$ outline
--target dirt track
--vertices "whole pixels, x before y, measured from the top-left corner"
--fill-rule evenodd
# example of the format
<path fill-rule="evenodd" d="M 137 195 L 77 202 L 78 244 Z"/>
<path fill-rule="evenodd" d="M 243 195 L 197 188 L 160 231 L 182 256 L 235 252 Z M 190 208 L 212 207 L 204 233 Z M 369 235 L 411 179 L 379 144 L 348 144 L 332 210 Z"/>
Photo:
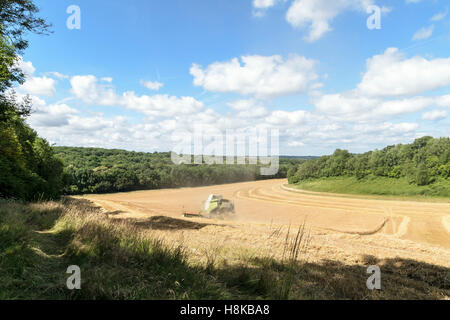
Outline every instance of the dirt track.
<path fill-rule="evenodd" d="M 449 231 L 450 203 L 378 200 L 333 196 L 318 193 L 289 191 L 284 186 L 286 180 L 268 180 L 207 187 L 144 191 L 103 195 L 85 196 L 108 210 L 112 218 L 123 218 L 144 219 L 150 217 L 167 217 L 181 220 L 182 211 L 197 212 L 210 193 L 219 194 L 234 201 L 237 214 L 235 220 L 226 222 L 220 221 L 214 222 L 219 225 L 232 226 L 234 230 L 214 229 L 213 234 L 226 233 L 226 237 L 231 237 L 234 231 L 242 236 L 247 233 L 251 244 L 251 236 L 256 237 L 260 231 L 264 233 L 274 225 L 289 226 L 298 226 L 306 220 L 307 225 L 313 229 L 319 240 L 326 234 L 327 242 L 349 254 L 367 252 L 374 254 L 385 253 L 408 256 L 413 252 L 424 260 L 440 261 L 441 264 L 450 265 L 450 235 Z M 211 219 L 194 220 L 203 223 L 211 223 Z"/>

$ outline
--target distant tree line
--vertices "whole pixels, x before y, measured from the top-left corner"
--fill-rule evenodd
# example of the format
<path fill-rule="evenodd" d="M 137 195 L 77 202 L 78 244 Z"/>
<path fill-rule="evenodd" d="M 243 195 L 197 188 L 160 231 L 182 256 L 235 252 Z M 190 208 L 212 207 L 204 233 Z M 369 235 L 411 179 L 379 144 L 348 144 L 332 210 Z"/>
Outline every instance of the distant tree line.
<path fill-rule="evenodd" d="M 324 156 L 314 160 L 308 160 L 296 167 L 289 169 L 288 174 L 289 183 L 297 183 L 304 180 L 328 177 L 353 176 L 362 179 L 370 175 L 377 176 L 395 178 L 407 177 L 409 184 L 416 184 L 420 186 L 431 184 L 439 178 L 450 179 L 450 138 L 435 138 L 427 136 L 415 140 L 413 144 L 400 144 L 387 147 L 381 150 L 370 151 L 363 154 L 352 154 L 345 150 L 337 149 L 332 156 Z"/>
<path fill-rule="evenodd" d="M 172 163 L 170 153 L 148 153 L 119 150 L 111 150 L 96 148 L 55 147 L 56 155 L 64 162 L 69 182 L 65 190 L 66 194 L 91 193 L 104 193 L 151 189 L 201 186 L 273 178 L 285 178 L 289 169 L 304 161 L 302 158 L 291 158 L 281 159 L 279 172 L 273 176 L 260 176 L 260 165 L 210 165 L 204 164 L 194 165 L 186 164 L 176 165 Z"/>

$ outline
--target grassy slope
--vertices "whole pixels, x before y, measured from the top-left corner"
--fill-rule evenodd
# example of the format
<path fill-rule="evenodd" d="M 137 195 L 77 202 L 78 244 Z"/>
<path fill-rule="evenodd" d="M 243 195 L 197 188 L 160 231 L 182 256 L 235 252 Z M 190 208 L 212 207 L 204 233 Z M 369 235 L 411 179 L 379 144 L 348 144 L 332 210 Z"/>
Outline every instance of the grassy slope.
<path fill-rule="evenodd" d="M 327 260 L 322 263 L 310 263 L 298 261 L 296 248 L 303 247 L 301 243 L 295 241 L 286 246 L 287 258 L 280 261 L 269 257 L 246 255 L 237 263 L 230 264 L 215 257 L 204 265 L 190 263 L 186 252 L 182 247 L 174 248 L 168 247 L 162 241 L 140 232 L 132 223 L 115 223 L 86 201 L 68 199 L 60 203 L 25 204 L 0 202 L 0 299 L 227 299 L 288 299 L 384 299 L 389 298 L 438 299 L 450 296 L 449 269 L 411 260 L 391 259 L 383 260 L 383 281 L 390 284 L 380 291 L 368 291 L 366 287 L 366 264 L 378 263 L 373 256 L 360 265 L 346 265 L 338 261 Z M 82 279 L 81 290 L 70 291 L 66 287 L 67 267 L 74 264 L 80 266 Z"/>
<path fill-rule="evenodd" d="M 446 180 L 442 179 L 428 186 L 420 186 L 409 184 L 405 178 L 397 179 L 382 177 L 370 177 L 360 180 L 354 177 L 334 177 L 332 178 L 323 178 L 312 180 L 308 180 L 294 185 L 295 188 L 311 191 L 361 195 L 366 195 L 389 196 L 401 198 L 422 199 L 437 198 L 448 199 L 450 196 L 450 179 Z"/>
<path fill-rule="evenodd" d="M 181 248 L 166 248 L 160 240 L 142 238 L 130 227 L 110 223 L 105 216 L 85 203 L 76 201 L 62 205 L 57 203 L 23 205 L 19 204 L 0 204 L 0 282 L 3 287 L 0 291 L 0 299 L 134 299 L 227 298 L 231 296 L 231 291 L 224 290 L 218 282 L 210 280 L 208 274 L 187 265 Z M 82 275 L 82 290 L 71 291 L 66 289 L 67 267 L 74 264 L 80 266 Z"/>

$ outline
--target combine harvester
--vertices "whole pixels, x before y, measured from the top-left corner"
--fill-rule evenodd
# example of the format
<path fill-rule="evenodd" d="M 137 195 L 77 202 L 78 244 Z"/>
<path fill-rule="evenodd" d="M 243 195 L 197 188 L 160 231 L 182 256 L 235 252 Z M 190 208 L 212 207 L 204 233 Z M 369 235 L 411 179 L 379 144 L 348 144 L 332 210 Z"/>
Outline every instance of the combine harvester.
<path fill-rule="evenodd" d="M 199 218 L 218 219 L 222 219 L 233 216 L 235 213 L 234 205 L 232 201 L 225 199 L 220 195 L 214 195 L 212 193 L 204 204 L 203 209 L 198 213 L 192 213 L 184 212 L 182 217 L 193 218 Z"/>

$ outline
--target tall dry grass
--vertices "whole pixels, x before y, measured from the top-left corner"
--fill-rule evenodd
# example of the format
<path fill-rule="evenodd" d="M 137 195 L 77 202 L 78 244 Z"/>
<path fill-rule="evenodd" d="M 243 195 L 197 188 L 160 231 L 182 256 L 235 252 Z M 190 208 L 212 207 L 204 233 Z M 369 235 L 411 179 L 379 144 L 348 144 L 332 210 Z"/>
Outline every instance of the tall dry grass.
<path fill-rule="evenodd" d="M 297 228 L 291 227 L 285 232 L 280 228 L 276 228 L 269 233 L 269 238 L 284 240 L 281 258 L 273 252 L 257 252 L 235 246 L 227 247 L 226 242 L 214 246 L 202 253 L 205 264 L 194 263 L 190 257 L 189 244 L 182 241 L 170 244 L 162 235 L 152 231 L 154 224 L 137 226 L 133 221 L 119 221 L 110 219 L 106 214 L 87 201 L 66 198 L 62 201 L 31 204 L 15 202 L 0 202 L 0 299 L 444 299 L 450 296 L 450 269 L 411 260 L 397 259 L 378 260 L 374 257 L 369 257 L 360 265 L 348 265 L 332 259 L 318 263 L 309 262 L 311 234 L 304 223 Z M 366 263 L 382 264 L 383 291 L 369 291 L 366 287 Z M 69 265 L 79 265 L 82 272 L 82 290 L 69 291 L 66 287 L 66 270 Z M 225 255 L 230 251 L 240 258 L 236 260 L 226 260 Z"/>

